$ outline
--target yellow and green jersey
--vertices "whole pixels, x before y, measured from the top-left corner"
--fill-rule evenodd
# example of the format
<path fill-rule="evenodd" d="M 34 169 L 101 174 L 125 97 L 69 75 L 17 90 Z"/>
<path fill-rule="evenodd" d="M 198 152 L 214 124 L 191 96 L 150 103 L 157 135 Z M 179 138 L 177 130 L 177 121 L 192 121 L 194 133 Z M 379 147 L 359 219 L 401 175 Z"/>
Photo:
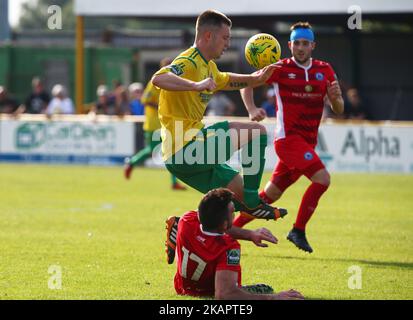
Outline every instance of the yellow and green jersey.
<path fill-rule="evenodd" d="M 191 47 L 176 57 L 172 64 L 161 69 L 156 74 L 158 75 L 170 72 L 182 78 L 197 82 L 201 81 L 209 77 L 212 77 L 217 86 L 214 92 L 206 91 L 201 92 L 193 91 L 169 91 L 161 89 L 158 112 L 162 128 L 161 132 L 162 138 L 162 146 L 163 158 L 165 161 L 174 154 L 185 146 L 191 140 L 204 125 L 201 121 L 203 118 L 206 107 L 213 93 L 220 90 L 225 87 L 229 80 L 229 75 L 219 71 L 214 61 L 206 61 L 200 52 L 196 47 Z"/>
<path fill-rule="evenodd" d="M 155 131 L 161 127 L 158 115 L 158 109 L 157 109 L 159 102 L 160 89 L 154 86 L 150 80 L 144 91 L 142 96 L 141 101 L 145 108 L 145 120 L 143 128 L 146 131 Z"/>

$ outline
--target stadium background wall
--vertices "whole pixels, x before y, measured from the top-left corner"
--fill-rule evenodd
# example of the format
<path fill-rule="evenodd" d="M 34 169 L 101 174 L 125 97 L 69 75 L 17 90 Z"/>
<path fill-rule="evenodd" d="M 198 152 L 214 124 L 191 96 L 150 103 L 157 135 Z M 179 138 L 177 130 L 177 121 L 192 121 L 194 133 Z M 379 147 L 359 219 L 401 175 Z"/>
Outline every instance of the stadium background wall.
<path fill-rule="evenodd" d="M 330 62 L 341 80 L 348 86 L 354 86 L 360 91 L 371 120 L 394 120 L 398 121 L 413 120 L 413 109 L 410 104 L 413 99 L 413 81 L 411 77 L 412 63 L 410 53 L 413 49 L 413 42 L 410 34 L 385 32 L 368 33 L 352 32 L 336 33 L 320 30 L 317 35 L 317 46 L 314 56 L 318 59 Z M 85 32 L 85 105 L 96 100 L 96 87 L 100 84 L 106 84 L 111 88 L 113 79 L 119 80 L 125 84 L 135 81 L 146 83 L 157 69 L 160 59 L 166 56 L 174 56 L 192 43 L 193 35 L 181 30 L 148 31 L 138 30 L 133 33 L 117 31 L 111 33 L 110 41 L 104 43 L 99 35 L 89 32 Z M 54 83 L 61 82 L 68 86 L 70 95 L 74 99 L 74 62 L 73 33 L 68 32 L 50 33 L 35 33 L 28 31 L 17 33 L 12 44 L 0 45 L 0 85 L 4 85 L 21 100 L 26 96 L 30 89 L 30 80 L 35 75 L 44 77 L 49 91 Z M 230 50 L 217 61 L 220 69 L 243 73 L 253 71 L 246 63 L 243 52 L 246 41 L 256 31 L 234 30 Z M 238 92 L 226 92 L 238 106 L 235 116 L 247 116 Z M 281 33 L 277 37 L 283 49 L 281 57 L 288 57 L 287 43 L 289 35 Z M 265 90 L 256 90 L 256 102 L 263 102 Z M 263 32 L 272 32 L 263 28 Z"/>
<path fill-rule="evenodd" d="M 144 117 L 127 116 L 123 119 L 109 116 L 98 116 L 94 118 L 82 115 L 74 115 L 62 116 L 49 120 L 42 115 L 24 115 L 18 119 L 0 114 L 0 162 L 31 162 L 73 164 L 112 165 L 122 165 L 125 157 L 130 156 L 143 147 L 143 135 L 142 124 Z M 408 174 L 413 174 L 413 122 L 330 121 L 323 122 L 320 128 L 317 152 L 324 163 L 331 172 L 401 173 Z M 275 125 L 274 121 L 264 120 L 269 137 L 266 152 L 266 170 L 272 170 L 277 160 L 272 144 L 274 139 Z M 150 167 L 163 167 L 161 156 L 158 151 L 153 158 L 148 160 L 146 165 Z M 206 125 L 225 120 L 250 121 L 246 118 L 231 118 L 207 117 L 205 121 Z M 228 163 L 239 169 L 239 154 L 235 154 Z"/>
<path fill-rule="evenodd" d="M 66 86 L 72 99 L 74 98 L 75 94 L 74 76 L 75 56 L 73 47 L 48 47 L 18 46 L 6 45 L 0 47 L 0 84 L 5 85 L 12 94 L 21 102 L 22 102 L 31 90 L 31 81 L 34 76 L 40 76 L 44 79 L 46 88 L 50 91 L 54 84 L 59 83 Z M 127 48 L 85 47 L 85 102 L 89 103 L 96 100 L 96 87 L 101 84 L 107 84 L 110 88 L 114 80 L 120 81 L 128 85 L 132 80 L 137 78 L 137 68 L 133 68 L 134 60 L 134 50 Z"/>

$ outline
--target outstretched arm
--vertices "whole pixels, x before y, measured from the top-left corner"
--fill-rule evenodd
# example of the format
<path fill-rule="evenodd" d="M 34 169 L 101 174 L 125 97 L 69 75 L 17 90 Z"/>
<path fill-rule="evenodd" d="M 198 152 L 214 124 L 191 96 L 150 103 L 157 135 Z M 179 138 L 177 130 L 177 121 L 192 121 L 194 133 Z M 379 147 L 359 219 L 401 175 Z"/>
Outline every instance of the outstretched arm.
<path fill-rule="evenodd" d="M 208 78 L 203 80 L 199 82 L 195 82 L 178 76 L 170 72 L 166 73 L 160 74 L 153 76 L 152 81 L 155 86 L 165 90 L 172 91 L 202 91 L 206 90 L 213 91 L 216 87 L 216 85 L 212 78 Z"/>
<path fill-rule="evenodd" d="M 221 90 L 239 90 L 243 88 L 250 87 L 255 87 L 260 86 L 266 83 L 266 82 L 271 76 L 274 71 L 277 67 L 276 65 L 272 64 L 258 71 L 254 72 L 250 74 L 243 74 L 229 73 L 229 80 L 226 86 Z"/>
<path fill-rule="evenodd" d="M 238 273 L 233 271 L 227 270 L 217 270 L 215 277 L 215 298 L 221 300 L 300 300 L 305 299 L 298 291 L 292 290 L 281 292 L 277 294 L 256 294 L 250 293 L 244 290 L 237 285 L 238 277 Z"/>
<path fill-rule="evenodd" d="M 240 90 L 241 97 L 246 108 L 249 114 L 250 120 L 259 122 L 259 121 L 263 120 L 266 116 L 266 112 L 264 109 L 256 107 L 253 96 L 253 89 L 252 87 L 248 87 Z"/>
<path fill-rule="evenodd" d="M 256 230 L 252 230 L 244 229 L 234 226 L 232 226 L 226 233 L 235 239 L 252 241 L 254 244 L 260 247 L 265 247 L 269 246 L 261 241 L 267 241 L 276 244 L 278 241 L 276 237 L 269 230 L 265 228 L 261 228 Z"/>

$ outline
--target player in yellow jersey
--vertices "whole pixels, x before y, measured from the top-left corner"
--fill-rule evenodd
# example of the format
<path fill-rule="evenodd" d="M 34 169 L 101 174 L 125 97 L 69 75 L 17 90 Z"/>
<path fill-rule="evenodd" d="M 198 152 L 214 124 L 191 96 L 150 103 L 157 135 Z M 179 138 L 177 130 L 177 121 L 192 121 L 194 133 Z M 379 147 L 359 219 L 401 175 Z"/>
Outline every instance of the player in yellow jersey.
<path fill-rule="evenodd" d="M 267 144 L 267 134 L 264 126 L 254 122 L 245 123 L 223 121 L 206 128 L 202 122 L 206 106 L 214 92 L 222 90 L 237 90 L 250 86 L 254 87 L 269 78 L 276 66 L 272 65 L 252 74 L 239 74 L 220 72 L 213 60 L 220 57 L 230 44 L 230 36 L 231 20 L 222 13 L 208 9 L 197 18 L 195 43 L 192 47 L 178 55 L 170 65 L 160 69 L 151 80 L 155 86 L 161 88 L 159 107 L 159 114 L 162 127 L 162 153 L 167 169 L 185 183 L 203 193 L 218 187 L 226 187 L 235 193 L 235 209 L 262 219 L 276 219 L 287 213 L 285 209 L 278 209 L 264 203 L 259 197 L 258 192 L 265 162 L 265 148 Z M 168 263 L 172 263 L 174 255 L 177 219 L 169 219 L 167 223 L 168 227 L 168 241 L 167 245 Z M 239 148 L 241 152 L 243 177 L 234 169 L 225 163 Z M 250 120 L 261 121 L 266 115 L 262 109 L 249 110 Z"/>
<path fill-rule="evenodd" d="M 151 157 L 154 150 L 160 143 L 161 141 L 152 138 L 155 131 L 161 128 L 161 126 L 158 115 L 158 109 L 160 89 L 154 86 L 151 81 L 149 81 L 143 93 L 141 101 L 144 105 L 145 111 L 145 121 L 143 126 L 145 142 L 145 147 L 134 155 L 135 156 L 125 158 L 124 175 L 126 179 L 130 179 L 133 168 L 138 165 L 143 164 L 147 159 Z M 176 177 L 171 173 L 172 187 L 173 190 L 186 190 L 186 188 L 178 182 Z M 161 68 L 168 65 L 172 62 L 172 59 L 167 57 L 161 60 L 160 65 Z"/>

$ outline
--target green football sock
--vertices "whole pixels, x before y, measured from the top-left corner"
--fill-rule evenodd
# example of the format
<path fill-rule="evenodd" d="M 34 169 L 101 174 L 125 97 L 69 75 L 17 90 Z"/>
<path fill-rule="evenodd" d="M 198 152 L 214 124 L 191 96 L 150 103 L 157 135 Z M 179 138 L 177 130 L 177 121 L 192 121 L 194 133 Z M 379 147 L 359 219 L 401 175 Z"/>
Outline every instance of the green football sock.
<path fill-rule="evenodd" d="M 131 157 L 130 164 L 133 166 L 139 165 L 143 163 L 144 163 L 144 161 L 152 156 L 152 151 L 150 146 L 146 146 L 146 147 L 142 149 L 137 153 L 133 156 Z"/>
<path fill-rule="evenodd" d="M 265 164 L 265 149 L 267 145 L 267 135 L 261 135 L 255 139 L 250 141 L 247 145 L 242 148 L 241 153 L 241 159 L 243 171 L 244 189 L 244 201 L 247 206 L 251 208 L 258 206 L 261 202 L 258 192 L 260 185 L 262 177 Z"/>
<path fill-rule="evenodd" d="M 248 190 L 244 188 L 244 199 L 245 200 L 241 201 L 234 199 L 233 201 L 236 213 L 238 211 L 243 211 L 247 209 L 247 208 L 252 209 L 257 207 L 262 202 L 258 194 L 258 190 Z"/>
<path fill-rule="evenodd" d="M 234 200 L 236 199 L 233 200 L 235 213 L 236 212 L 244 211 L 246 208 L 246 206 L 244 202 L 240 202 L 239 200 Z"/>
<path fill-rule="evenodd" d="M 133 166 L 139 165 L 145 162 L 147 159 L 152 157 L 152 153 L 155 148 L 162 142 L 157 140 L 153 141 L 152 137 L 154 132 L 150 131 L 145 131 L 144 133 L 145 143 L 145 147 L 133 156 L 131 157 L 130 164 Z"/>

